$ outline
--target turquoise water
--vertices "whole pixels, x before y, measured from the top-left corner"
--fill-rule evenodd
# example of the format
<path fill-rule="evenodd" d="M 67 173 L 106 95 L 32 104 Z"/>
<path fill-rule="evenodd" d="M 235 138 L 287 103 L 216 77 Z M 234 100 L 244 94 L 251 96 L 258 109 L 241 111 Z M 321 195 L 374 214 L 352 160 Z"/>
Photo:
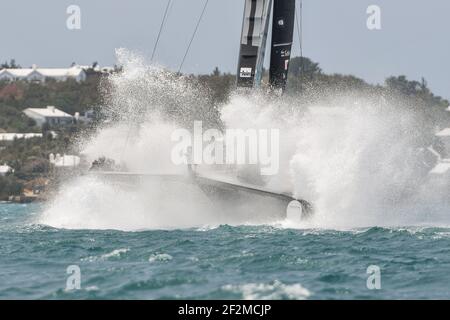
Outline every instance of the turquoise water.
<path fill-rule="evenodd" d="M 450 228 L 372 228 L 347 231 L 282 229 L 271 226 L 225 226 L 209 229 L 164 230 L 135 232 L 57 229 L 33 223 L 41 211 L 38 205 L 0 204 L 0 299 L 22 298 L 27 299 L 104 299 L 171 299 L 175 298 L 204 299 L 357 299 L 450 298 Z M 81 290 L 66 290 L 67 268 L 70 264 L 79 266 L 81 273 Z M 378 265 L 381 271 L 381 290 L 368 290 L 366 284 L 368 275 L 366 271 L 369 265 Z"/>

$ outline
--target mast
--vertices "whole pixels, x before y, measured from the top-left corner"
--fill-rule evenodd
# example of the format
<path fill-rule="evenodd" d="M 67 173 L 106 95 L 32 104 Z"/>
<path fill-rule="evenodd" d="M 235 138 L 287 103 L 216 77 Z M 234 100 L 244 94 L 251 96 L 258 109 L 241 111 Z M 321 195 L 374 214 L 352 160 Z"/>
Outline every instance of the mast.
<path fill-rule="evenodd" d="M 243 23 L 241 37 L 240 49 L 237 76 L 237 86 L 251 88 L 260 86 L 261 82 L 265 52 L 268 28 L 273 0 L 245 0 Z"/>
<path fill-rule="evenodd" d="M 270 62 L 270 85 L 273 90 L 277 91 L 284 92 L 286 86 L 293 39 L 295 19 L 295 0 L 274 0 L 274 7 L 272 27 L 271 59 Z"/>

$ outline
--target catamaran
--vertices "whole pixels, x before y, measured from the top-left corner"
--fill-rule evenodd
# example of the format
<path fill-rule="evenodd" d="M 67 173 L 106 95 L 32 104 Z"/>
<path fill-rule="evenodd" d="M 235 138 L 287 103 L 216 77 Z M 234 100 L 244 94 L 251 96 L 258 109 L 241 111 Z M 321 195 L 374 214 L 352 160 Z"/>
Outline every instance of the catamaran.
<path fill-rule="evenodd" d="M 170 190 L 172 185 L 174 189 L 179 190 L 182 185 L 193 187 L 201 191 L 210 201 L 214 207 L 215 211 L 223 217 L 230 217 L 234 221 L 263 221 L 267 222 L 276 221 L 291 216 L 297 219 L 304 219 L 310 216 L 312 212 L 312 207 L 306 200 L 294 198 L 291 194 L 268 189 L 251 183 L 244 183 L 240 179 L 220 178 L 216 175 L 212 176 L 193 169 L 189 164 L 186 175 L 149 174 L 126 172 L 97 172 L 95 173 L 110 181 L 128 184 L 144 183 L 150 180 Z M 282 94 L 286 86 L 293 39 L 295 16 L 295 0 L 245 0 L 236 85 L 243 90 L 252 90 L 261 86 L 263 67 L 270 21 L 272 18 L 272 30 L 270 58 L 269 83 L 271 91 L 277 94 Z"/>

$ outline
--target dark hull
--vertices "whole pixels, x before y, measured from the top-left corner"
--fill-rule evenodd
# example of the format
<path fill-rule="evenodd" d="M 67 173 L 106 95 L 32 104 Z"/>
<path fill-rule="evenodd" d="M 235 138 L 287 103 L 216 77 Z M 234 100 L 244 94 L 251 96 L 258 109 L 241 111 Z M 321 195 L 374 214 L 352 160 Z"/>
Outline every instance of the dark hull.
<path fill-rule="evenodd" d="M 96 172 L 95 175 L 111 183 L 117 184 L 123 187 L 133 188 L 138 185 L 142 185 L 150 183 L 169 191 L 174 190 L 180 191 L 184 194 L 179 197 L 188 199 L 190 194 L 200 191 L 209 201 L 209 209 L 213 211 L 219 221 L 234 223 L 245 222 L 251 222 L 260 223 L 278 221 L 286 218 L 288 205 L 293 201 L 299 201 L 303 211 L 298 213 L 304 218 L 310 214 L 312 210 L 308 202 L 296 199 L 286 194 L 280 193 L 250 185 L 240 184 L 228 181 L 213 179 L 204 176 L 192 175 L 165 175 L 143 174 L 108 172 Z M 208 207 L 204 204 L 203 208 Z"/>

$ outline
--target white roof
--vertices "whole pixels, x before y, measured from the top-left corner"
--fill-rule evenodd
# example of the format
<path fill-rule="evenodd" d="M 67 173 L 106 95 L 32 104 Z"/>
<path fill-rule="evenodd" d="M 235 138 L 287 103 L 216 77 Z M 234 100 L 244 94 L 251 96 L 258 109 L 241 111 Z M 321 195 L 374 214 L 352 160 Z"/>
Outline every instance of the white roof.
<path fill-rule="evenodd" d="M 7 73 L 13 76 L 18 77 L 24 77 L 31 73 L 31 72 L 29 71 L 33 69 L 4 69 L 0 71 L 0 75 Z"/>
<path fill-rule="evenodd" d="M 37 137 L 42 137 L 42 133 L 0 133 L 0 141 L 12 141 L 15 139 L 27 139 Z"/>
<path fill-rule="evenodd" d="M 450 128 L 447 128 L 437 133 L 436 136 L 443 137 L 445 137 L 450 136 Z"/>
<path fill-rule="evenodd" d="M 0 173 L 7 173 L 13 170 L 12 169 L 10 166 L 9 166 L 5 164 L 4 165 L 0 165 Z"/>
<path fill-rule="evenodd" d="M 15 77 L 26 77 L 35 71 L 45 77 L 76 77 L 85 71 L 77 66 L 69 68 L 33 68 L 11 69 L 4 69 L 0 71 L 0 76 L 5 73 L 8 73 Z"/>
<path fill-rule="evenodd" d="M 58 77 L 71 76 L 75 77 L 80 75 L 80 74 L 84 72 L 83 69 L 76 67 L 71 67 L 73 68 L 63 69 L 48 69 L 50 68 L 42 69 L 37 69 L 37 71 L 45 76 L 52 77 Z"/>
<path fill-rule="evenodd" d="M 64 118 L 68 117 L 72 118 L 72 115 L 71 115 L 52 106 L 48 106 L 45 108 L 28 108 L 23 111 L 26 113 L 30 112 L 38 115 L 44 117 L 64 117 Z"/>

